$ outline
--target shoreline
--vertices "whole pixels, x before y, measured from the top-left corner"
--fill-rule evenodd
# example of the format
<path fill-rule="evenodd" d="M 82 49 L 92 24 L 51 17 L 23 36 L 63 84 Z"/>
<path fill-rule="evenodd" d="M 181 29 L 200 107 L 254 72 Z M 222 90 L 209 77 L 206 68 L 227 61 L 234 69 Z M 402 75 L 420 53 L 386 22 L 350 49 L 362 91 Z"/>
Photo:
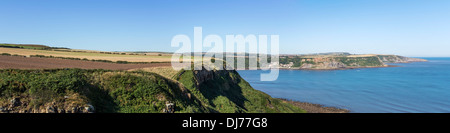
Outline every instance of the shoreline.
<path fill-rule="evenodd" d="M 277 98 L 275 99 L 279 99 L 286 103 L 289 103 L 300 108 L 304 110 L 308 113 L 350 113 L 350 110 L 333 107 L 327 107 L 323 105 L 319 104 L 308 103 L 306 102 L 302 102 L 291 100 L 286 99 L 282 98 Z"/>
<path fill-rule="evenodd" d="M 326 70 L 342 70 L 357 69 L 372 68 L 381 68 L 396 67 L 401 67 L 397 65 L 387 65 L 385 66 L 373 66 L 357 67 L 353 67 L 337 68 L 322 69 L 318 69 L 302 68 L 278 68 L 281 70 L 315 70 L 319 71 Z"/>
<path fill-rule="evenodd" d="M 321 69 L 317 69 L 301 68 L 282 68 L 280 67 L 277 69 L 282 70 L 306 70 L 317 71 L 315 70 L 319 71 L 334 70 L 343 70 L 356 69 L 373 68 L 380 68 L 397 67 L 402 67 L 398 65 L 387 65 L 385 66 L 373 66 L 357 67 L 353 67 L 337 68 Z M 251 69 L 245 68 L 247 69 L 237 70 L 235 71 L 240 71 L 257 70 L 263 70 L 259 68 L 255 69 Z"/>

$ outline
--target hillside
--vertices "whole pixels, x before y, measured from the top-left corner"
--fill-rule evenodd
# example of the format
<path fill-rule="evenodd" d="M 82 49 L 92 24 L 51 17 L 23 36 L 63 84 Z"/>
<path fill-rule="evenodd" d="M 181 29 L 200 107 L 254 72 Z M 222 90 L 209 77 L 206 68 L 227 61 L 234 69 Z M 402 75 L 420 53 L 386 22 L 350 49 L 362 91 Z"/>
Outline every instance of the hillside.
<path fill-rule="evenodd" d="M 176 75 L 180 75 L 176 79 L 186 87 L 198 100 L 206 108 L 198 111 L 203 112 L 209 112 L 232 113 L 275 113 L 286 112 L 284 113 L 292 112 L 305 112 L 299 108 L 287 103 L 285 103 L 281 100 L 272 98 L 268 95 L 260 91 L 254 89 L 243 79 L 239 75 L 236 71 L 208 71 L 204 70 L 200 71 L 186 71 L 182 70 Z"/>
<path fill-rule="evenodd" d="M 67 49 L 69 48 L 55 47 L 51 47 L 43 45 L 33 44 L 12 44 L 4 43 L 0 43 L 0 47 L 9 48 L 13 48 L 28 49 L 43 50 L 60 49 Z"/>
<path fill-rule="evenodd" d="M 379 57 L 381 61 L 385 63 L 402 63 L 417 62 L 421 62 L 426 61 L 428 60 L 416 58 L 412 58 L 400 56 L 392 55 L 377 55 L 378 59 Z"/>
<path fill-rule="evenodd" d="M 170 63 L 164 63 L 158 62 L 170 60 L 170 56 L 166 55 L 143 53 L 128 53 L 89 51 L 81 51 L 69 49 L 60 49 L 38 45 L 16 45 L 4 44 L 0 49 L 0 113 L 159 113 L 163 112 L 180 113 L 277 113 L 310 112 L 347 112 L 349 111 L 330 108 L 323 108 L 317 105 L 273 98 L 263 92 L 253 89 L 248 82 L 241 78 L 236 71 L 225 71 L 187 70 L 175 71 L 170 67 Z M 280 57 L 281 68 L 296 69 L 339 69 L 369 67 L 386 67 L 386 63 L 404 63 L 414 61 L 423 61 L 425 60 L 392 55 L 352 55 L 348 53 L 333 52 L 335 53 L 315 54 L 295 56 L 289 55 Z M 248 65 L 249 61 L 244 62 Z"/>
<path fill-rule="evenodd" d="M 338 55 L 334 54 L 318 54 L 316 55 L 290 56 L 280 56 L 280 67 L 288 69 L 338 69 L 359 68 L 382 67 L 388 67 L 387 63 L 404 63 L 426 61 L 425 59 L 412 58 L 395 55 L 358 55 L 342 54 Z"/>
<path fill-rule="evenodd" d="M 9 113 L 98 113 L 152 113 L 171 112 L 180 113 L 211 112 L 230 113 L 239 112 L 243 113 L 248 112 L 305 112 L 297 107 L 277 99 L 272 98 L 268 95 L 260 91 L 254 89 L 244 80 L 239 75 L 236 71 L 208 71 L 204 70 L 200 71 L 183 70 L 178 73 L 172 79 L 166 78 L 154 73 L 141 71 L 125 71 L 70 69 L 32 70 L 25 70 L 8 69 L 0 71 L 0 112 Z"/>

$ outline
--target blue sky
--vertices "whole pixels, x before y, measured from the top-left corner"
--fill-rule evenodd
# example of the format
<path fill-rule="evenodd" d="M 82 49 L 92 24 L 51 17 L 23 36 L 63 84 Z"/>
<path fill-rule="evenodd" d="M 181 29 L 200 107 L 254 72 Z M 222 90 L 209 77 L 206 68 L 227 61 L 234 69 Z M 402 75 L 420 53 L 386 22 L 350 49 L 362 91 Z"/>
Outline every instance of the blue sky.
<path fill-rule="evenodd" d="M 395 54 L 409 56 L 450 56 L 450 0 L 295 0 L 195 0 L 189 1 L 173 0 L 147 1 L 126 0 L 0 0 L 0 43 L 12 43 L 41 44 L 79 49 L 114 51 L 167 51 L 172 52 L 178 49 L 170 47 L 170 42 L 173 36 L 180 34 L 190 35 L 193 40 L 193 27 L 198 26 L 203 27 L 203 35 L 216 34 L 224 37 L 229 34 L 257 35 L 262 34 L 270 35 L 275 34 L 280 36 L 280 53 L 295 54 L 330 52 L 349 52 L 359 54 Z"/>

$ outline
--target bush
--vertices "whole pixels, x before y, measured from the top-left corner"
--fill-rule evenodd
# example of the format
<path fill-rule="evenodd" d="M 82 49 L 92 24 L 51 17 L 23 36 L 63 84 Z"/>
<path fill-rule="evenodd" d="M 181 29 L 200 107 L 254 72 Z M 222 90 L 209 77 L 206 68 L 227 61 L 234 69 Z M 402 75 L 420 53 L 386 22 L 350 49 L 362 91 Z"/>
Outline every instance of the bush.
<path fill-rule="evenodd" d="M 27 57 L 26 56 L 15 54 L 11 56 L 23 57 Z"/>
<path fill-rule="evenodd" d="M 7 56 L 11 56 L 11 54 L 7 53 L 2 53 L 1 55 Z"/>
<path fill-rule="evenodd" d="M 121 64 L 128 64 L 128 62 L 126 61 L 116 61 L 116 63 Z"/>

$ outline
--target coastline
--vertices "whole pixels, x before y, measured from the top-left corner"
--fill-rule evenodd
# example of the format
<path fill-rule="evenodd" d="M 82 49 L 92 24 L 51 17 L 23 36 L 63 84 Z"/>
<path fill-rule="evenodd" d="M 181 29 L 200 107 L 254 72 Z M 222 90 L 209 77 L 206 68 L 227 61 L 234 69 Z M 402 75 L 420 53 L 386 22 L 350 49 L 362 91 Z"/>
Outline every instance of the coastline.
<path fill-rule="evenodd" d="M 299 107 L 304 110 L 308 113 L 350 113 L 350 110 L 337 108 L 335 107 L 325 107 L 325 106 L 320 104 L 316 104 L 304 102 L 295 101 L 282 98 L 276 98 L 279 99 L 286 103 L 289 103 L 295 106 Z"/>
<path fill-rule="evenodd" d="M 401 67 L 397 65 L 387 65 L 385 66 L 373 66 L 357 67 L 353 67 L 337 68 L 333 68 L 323 69 L 319 69 L 303 68 L 278 68 L 281 70 L 319 70 L 317 71 L 326 70 L 344 70 L 353 69 L 368 68 L 380 68 L 395 67 Z"/>
<path fill-rule="evenodd" d="M 353 67 L 337 68 L 320 69 L 303 68 L 292 68 L 278 67 L 279 70 L 309 70 L 313 71 L 317 70 L 317 71 L 334 70 L 343 70 L 356 69 L 373 68 L 379 68 L 396 67 L 402 67 L 398 65 L 387 65 L 385 66 L 373 66 L 357 67 Z M 238 70 L 236 71 L 240 71 L 257 70 L 263 70 L 259 68 L 255 69 L 251 69 L 247 68 L 242 70 Z"/>

